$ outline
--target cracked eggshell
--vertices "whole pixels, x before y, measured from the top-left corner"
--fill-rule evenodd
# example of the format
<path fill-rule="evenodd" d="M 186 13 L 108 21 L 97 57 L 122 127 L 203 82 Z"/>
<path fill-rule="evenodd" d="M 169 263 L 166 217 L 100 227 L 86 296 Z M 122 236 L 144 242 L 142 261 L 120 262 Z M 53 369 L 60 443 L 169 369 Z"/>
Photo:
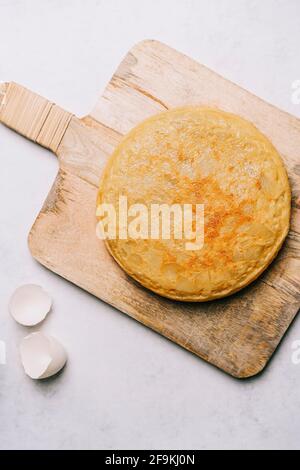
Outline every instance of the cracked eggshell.
<path fill-rule="evenodd" d="M 52 300 L 48 293 L 43 290 L 43 288 L 37 285 L 29 284 L 17 288 L 10 300 L 9 309 L 12 316 L 18 323 L 24 326 L 36 326 L 44 320 L 50 311 L 52 306 Z"/>
<path fill-rule="evenodd" d="M 21 360 L 26 374 L 31 378 L 35 380 L 46 379 L 55 375 L 64 367 L 67 361 L 67 355 L 64 348 L 56 339 L 41 332 L 35 332 L 24 338 L 20 347 Z"/>

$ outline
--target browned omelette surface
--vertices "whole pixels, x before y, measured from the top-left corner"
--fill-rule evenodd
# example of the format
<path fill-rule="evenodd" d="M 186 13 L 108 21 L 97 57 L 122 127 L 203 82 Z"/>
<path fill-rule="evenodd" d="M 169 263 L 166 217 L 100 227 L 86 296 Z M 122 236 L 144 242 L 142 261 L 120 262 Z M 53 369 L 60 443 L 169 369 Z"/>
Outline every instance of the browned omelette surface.
<path fill-rule="evenodd" d="M 269 140 L 250 123 L 240 117 L 212 109 L 190 107 L 169 111 L 151 118 L 132 130 L 115 151 L 104 172 L 99 193 L 98 204 L 105 203 L 113 204 L 117 211 L 120 196 L 127 196 L 129 205 L 143 204 L 150 208 L 150 204 L 205 204 L 205 232 L 204 245 L 201 250 L 191 251 L 186 250 L 186 240 L 119 239 L 105 241 L 109 251 L 122 268 L 133 278 L 147 288 L 161 295 L 172 299 L 186 301 L 206 301 L 227 296 L 241 289 L 256 279 L 268 266 L 278 253 L 289 231 L 291 204 L 291 193 L 287 174 L 280 156 Z"/>

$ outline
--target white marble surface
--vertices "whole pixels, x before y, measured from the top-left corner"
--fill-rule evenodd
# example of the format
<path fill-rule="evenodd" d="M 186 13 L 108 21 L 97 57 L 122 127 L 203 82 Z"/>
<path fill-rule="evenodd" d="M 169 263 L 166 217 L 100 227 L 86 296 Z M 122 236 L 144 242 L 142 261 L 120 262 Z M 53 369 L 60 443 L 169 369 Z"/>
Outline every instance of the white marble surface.
<path fill-rule="evenodd" d="M 56 157 L 0 126 L 1 179 L 0 244 L 0 339 L 7 343 L 7 366 L 0 366 L 0 449 L 115 449 L 119 448 L 214 449 L 276 449 L 300 448 L 300 367 L 291 362 L 293 340 L 300 339 L 300 317 L 296 320 L 267 370 L 259 378 L 244 382 L 236 381 L 39 266 L 31 259 L 26 242 L 27 233 L 46 196 L 57 170 Z M 0 79 L 17 81 L 51 99 L 80 116 L 88 112 L 125 53 L 137 41 L 150 37 L 166 42 L 269 101 L 300 117 L 300 105 L 291 103 L 292 82 L 300 78 L 300 0 L 25 0 L 0 0 Z M 29 331 L 16 325 L 8 315 L 7 306 L 9 296 L 17 285 L 29 282 L 39 282 L 54 295 L 55 307 L 42 329 L 56 336 L 65 344 L 69 353 L 69 366 L 57 379 L 42 383 L 34 383 L 25 377 L 19 362 L 18 343 Z"/>

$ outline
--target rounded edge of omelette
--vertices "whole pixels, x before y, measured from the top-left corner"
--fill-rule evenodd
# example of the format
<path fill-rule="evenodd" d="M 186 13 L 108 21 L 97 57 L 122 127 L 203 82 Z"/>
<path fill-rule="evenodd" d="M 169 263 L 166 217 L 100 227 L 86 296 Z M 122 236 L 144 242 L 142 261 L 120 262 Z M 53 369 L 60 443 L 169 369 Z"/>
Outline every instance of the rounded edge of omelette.
<path fill-rule="evenodd" d="M 285 188 L 286 200 L 282 207 L 284 214 L 282 219 L 281 236 L 277 238 L 272 249 L 269 250 L 268 254 L 265 258 L 263 264 L 255 269 L 250 270 L 248 275 L 234 285 L 217 291 L 204 294 L 200 292 L 191 293 L 183 290 L 177 289 L 164 288 L 159 281 L 155 281 L 147 276 L 145 272 L 140 273 L 125 261 L 118 247 L 118 240 L 105 240 L 106 246 L 109 252 L 122 269 L 132 278 L 144 287 L 157 294 L 173 300 L 187 302 L 205 302 L 227 297 L 234 294 L 243 289 L 255 281 L 270 265 L 277 256 L 289 232 L 290 227 L 291 209 L 291 189 L 286 169 L 282 159 L 280 155 L 271 142 L 260 130 L 249 121 L 237 115 L 225 112 L 217 109 L 195 106 L 189 106 L 185 107 L 177 108 L 156 115 L 145 120 L 129 132 L 122 140 L 110 158 L 106 166 L 101 179 L 97 202 L 97 206 L 103 202 L 103 189 L 106 183 L 110 178 L 110 172 L 116 159 L 120 154 L 123 148 L 135 138 L 138 133 L 144 130 L 147 126 L 160 120 L 165 116 L 174 116 L 197 111 L 214 115 L 223 116 L 228 119 L 238 122 L 240 125 L 245 126 L 266 143 L 272 151 L 272 156 L 275 161 L 276 168 L 281 172 L 281 176 L 285 179 Z"/>

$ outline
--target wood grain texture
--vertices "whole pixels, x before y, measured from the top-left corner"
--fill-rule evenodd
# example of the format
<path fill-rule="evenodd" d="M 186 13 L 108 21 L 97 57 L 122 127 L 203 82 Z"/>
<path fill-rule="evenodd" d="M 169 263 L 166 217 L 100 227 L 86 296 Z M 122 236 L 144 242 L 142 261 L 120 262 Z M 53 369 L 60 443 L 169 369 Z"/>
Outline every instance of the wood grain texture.
<path fill-rule="evenodd" d="M 90 115 L 80 120 L 73 116 L 64 130 L 62 139 L 56 151 L 60 164 L 60 170 L 53 187 L 29 236 L 29 246 L 34 257 L 45 266 L 125 313 L 235 377 L 244 378 L 255 375 L 263 370 L 292 322 L 300 307 L 300 121 L 268 104 L 183 55 L 158 42 L 146 41 L 134 47 L 123 61 Z M 237 114 L 253 122 L 273 143 L 281 154 L 287 167 L 293 191 L 292 227 L 287 241 L 278 258 L 267 272 L 255 283 L 240 293 L 226 299 L 204 304 L 181 304 L 161 298 L 147 291 L 128 278 L 106 251 L 103 243 L 95 237 L 95 205 L 100 174 L 106 161 L 124 134 L 144 119 L 166 109 L 191 104 L 215 107 Z"/>
<path fill-rule="evenodd" d="M 15 83 L 11 82 L 5 86 L 5 97 L 1 100 L 0 115 L 0 121 L 7 126 L 13 129 L 29 139 L 56 153 L 66 130 L 70 122 L 72 115 L 53 103 L 38 95 Z"/>

